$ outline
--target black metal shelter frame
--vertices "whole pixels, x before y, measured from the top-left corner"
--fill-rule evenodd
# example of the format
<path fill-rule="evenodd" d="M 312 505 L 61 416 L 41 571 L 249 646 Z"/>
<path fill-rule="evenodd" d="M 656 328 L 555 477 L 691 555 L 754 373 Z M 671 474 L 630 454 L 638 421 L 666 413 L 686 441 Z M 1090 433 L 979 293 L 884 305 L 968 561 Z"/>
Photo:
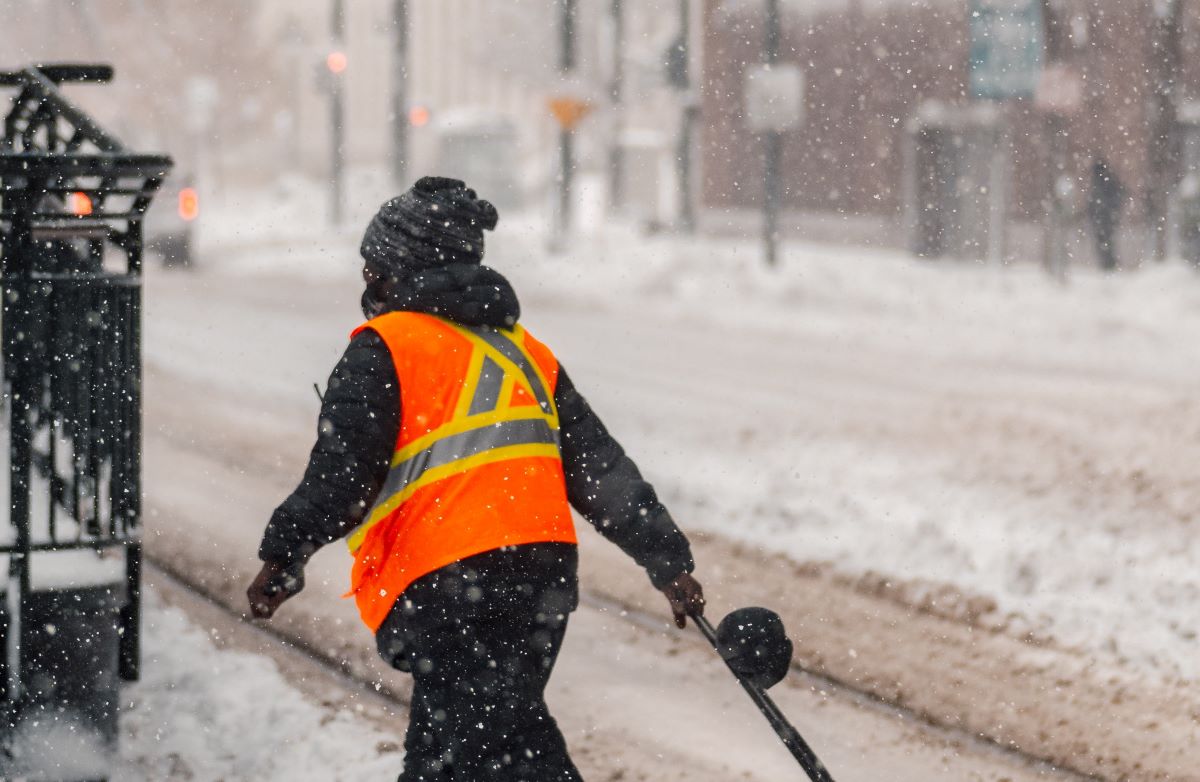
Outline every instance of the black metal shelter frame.
<path fill-rule="evenodd" d="M 141 495 L 141 306 L 144 214 L 172 163 L 167 156 L 134 154 L 61 93 L 60 86 L 68 82 L 101 83 L 112 80 L 112 67 L 101 65 L 53 65 L 0 73 L 0 86 L 17 90 L 0 134 L 0 294 L 4 396 L 8 425 L 10 525 L 0 524 L 0 555 L 8 558 L 5 704 L 14 705 L 23 694 L 21 640 L 31 588 L 31 561 L 36 565 L 40 552 L 82 549 L 124 556 L 127 601 L 120 612 L 119 670 L 123 680 L 137 680 L 140 665 Z"/>

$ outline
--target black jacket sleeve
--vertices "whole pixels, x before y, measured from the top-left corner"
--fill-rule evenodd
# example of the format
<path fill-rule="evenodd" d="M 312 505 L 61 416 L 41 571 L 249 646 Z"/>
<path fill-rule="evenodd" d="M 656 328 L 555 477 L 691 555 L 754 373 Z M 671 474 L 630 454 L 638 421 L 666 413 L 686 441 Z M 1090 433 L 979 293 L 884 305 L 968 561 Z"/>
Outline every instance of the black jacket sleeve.
<path fill-rule="evenodd" d="M 688 541 L 657 497 L 655 491 L 575 388 L 561 366 L 554 395 L 559 414 L 563 461 L 569 502 L 602 534 L 617 545 L 647 571 L 653 584 L 660 589 L 681 573 L 694 571 L 694 565 Z"/>
<path fill-rule="evenodd" d="M 289 564 L 305 559 L 322 546 L 347 534 L 360 523 L 383 485 L 400 426 L 400 397 L 395 369 L 386 345 L 376 333 L 367 329 L 352 340 L 330 376 L 322 403 L 317 437 L 302 481 L 272 514 L 258 552 L 261 560 Z"/>

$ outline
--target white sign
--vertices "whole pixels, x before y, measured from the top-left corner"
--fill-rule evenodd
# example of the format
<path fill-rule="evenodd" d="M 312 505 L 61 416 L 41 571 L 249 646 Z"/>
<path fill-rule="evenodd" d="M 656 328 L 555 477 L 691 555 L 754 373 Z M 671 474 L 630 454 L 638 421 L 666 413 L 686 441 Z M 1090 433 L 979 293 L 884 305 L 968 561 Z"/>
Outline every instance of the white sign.
<path fill-rule="evenodd" d="M 781 132 L 800 126 L 804 120 L 804 98 L 805 86 L 803 70 L 792 64 L 758 65 L 747 70 L 744 89 L 745 109 L 745 119 L 749 127 L 756 132 Z"/>
<path fill-rule="evenodd" d="M 195 76 L 188 80 L 186 86 L 186 98 L 188 109 L 186 120 L 190 130 L 195 133 L 201 133 L 210 129 L 215 119 L 215 114 L 220 102 L 220 92 L 217 82 L 209 77 L 201 76 Z"/>
<path fill-rule="evenodd" d="M 1039 79 L 1035 93 L 1035 106 L 1045 112 L 1063 115 L 1071 115 L 1078 111 L 1083 103 L 1084 91 L 1083 81 L 1078 71 L 1068 66 L 1056 64 L 1045 67 Z"/>

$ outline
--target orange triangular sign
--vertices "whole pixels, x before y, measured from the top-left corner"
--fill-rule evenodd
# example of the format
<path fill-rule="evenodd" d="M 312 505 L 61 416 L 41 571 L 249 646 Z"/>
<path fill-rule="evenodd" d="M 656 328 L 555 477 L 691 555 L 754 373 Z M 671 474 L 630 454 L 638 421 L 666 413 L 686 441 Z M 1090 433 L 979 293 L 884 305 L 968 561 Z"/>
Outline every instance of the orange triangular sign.
<path fill-rule="evenodd" d="M 572 130 L 592 109 L 591 104 L 586 101 L 571 97 L 560 96 L 552 98 L 548 101 L 549 108 L 559 123 L 564 130 Z"/>

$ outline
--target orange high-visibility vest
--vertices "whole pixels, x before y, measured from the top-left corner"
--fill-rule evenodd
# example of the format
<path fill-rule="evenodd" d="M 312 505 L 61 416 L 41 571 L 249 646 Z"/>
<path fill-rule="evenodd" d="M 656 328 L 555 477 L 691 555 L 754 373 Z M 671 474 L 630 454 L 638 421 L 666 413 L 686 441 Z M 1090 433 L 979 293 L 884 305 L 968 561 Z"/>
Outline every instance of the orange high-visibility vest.
<path fill-rule="evenodd" d="M 401 593 L 417 578 L 461 559 L 505 546 L 544 542 L 577 542 L 567 497 L 559 444 L 559 424 L 554 394 L 559 366 L 552 353 L 519 325 L 511 329 L 463 326 L 435 316 L 409 312 L 391 312 L 371 320 L 353 332 L 372 329 L 384 340 L 395 365 L 401 401 L 401 425 L 388 476 L 371 510 L 347 541 L 355 558 L 350 585 L 363 621 L 375 632 Z"/>

